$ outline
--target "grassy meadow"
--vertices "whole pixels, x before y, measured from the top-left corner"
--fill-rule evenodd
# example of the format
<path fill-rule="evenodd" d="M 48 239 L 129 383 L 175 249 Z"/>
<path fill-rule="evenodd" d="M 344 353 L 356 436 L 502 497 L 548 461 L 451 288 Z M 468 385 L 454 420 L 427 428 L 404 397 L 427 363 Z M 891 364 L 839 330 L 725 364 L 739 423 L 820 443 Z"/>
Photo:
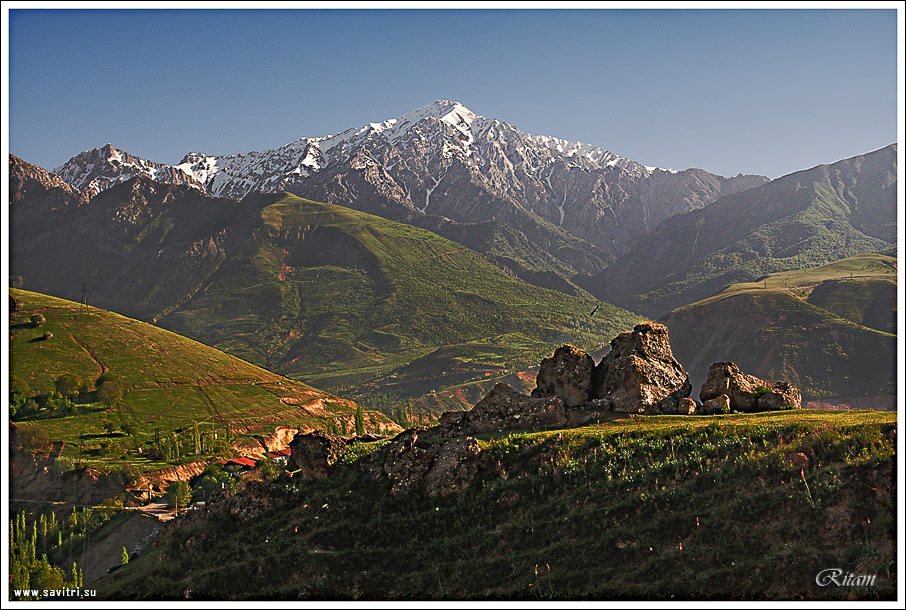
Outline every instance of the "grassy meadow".
<path fill-rule="evenodd" d="M 390 496 L 382 483 L 363 476 L 355 464 L 370 452 L 363 448 L 325 481 L 285 484 L 255 518 L 237 524 L 227 516 L 187 520 L 167 532 L 155 552 L 142 555 L 125 568 L 96 582 L 101 596 L 113 599 L 170 599 L 190 589 L 193 599 L 329 599 L 400 600 L 404 599 L 643 600 L 715 599 L 770 600 L 892 599 L 896 593 L 896 510 L 893 484 L 896 414 L 869 412 L 788 412 L 772 414 L 694 417 L 628 417 L 574 430 L 486 435 L 479 440 L 484 450 L 478 477 L 468 489 L 447 497 L 430 497 L 415 491 Z M 829 566 L 877 576 L 874 586 L 866 588 L 817 587 L 814 576 Z M 192 553 L 180 552 L 191 541 Z"/>

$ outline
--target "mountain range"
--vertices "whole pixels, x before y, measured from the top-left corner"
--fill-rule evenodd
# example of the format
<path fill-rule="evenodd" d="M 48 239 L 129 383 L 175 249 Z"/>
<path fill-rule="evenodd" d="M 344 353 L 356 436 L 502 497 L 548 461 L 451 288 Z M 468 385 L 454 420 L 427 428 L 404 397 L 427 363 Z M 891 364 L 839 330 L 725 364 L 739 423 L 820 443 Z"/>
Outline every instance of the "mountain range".
<path fill-rule="evenodd" d="M 720 177 L 697 169 L 679 171 L 654 168 L 589 145 L 525 133 L 502 121 L 478 116 L 456 102 L 439 101 L 404 116 L 325 137 L 300 139 L 273 150 L 225 156 L 190 153 L 179 164 L 167 165 L 141 159 L 110 145 L 81 153 L 52 173 L 10 156 L 12 276 L 21 287 L 78 300 L 81 281 L 90 284 L 92 302 L 193 337 L 289 375 L 339 390 L 367 403 L 370 395 L 419 397 L 443 388 L 448 401 L 470 400 L 492 380 L 506 378 L 518 383 L 517 366 L 535 361 L 558 342 L 572 342 L 594 351 L 608 334 L 633 325 L 642 314 L 654 318 L 708 297 L 737 282 L 752 282 L 770 273 L 816 266 L 866 252 L 896 255 L 896 145 L 769 181 L 761 176 Z M 818 396 L 831 385 L 827 375 L 813 373 L 804 388 Z M 715 332 L 702 316 L 693 316 L 683 336 Z M 758 340 L 750 358 L 756 368 L 765 362 L 769 342 Z M 691 348 L 689 357 L 697 362 L 704 354 Z"/>
<path fill-rule="evenodd" d="M 10 157 L 11 190 L 23 196 L 12 203 L 11 239 L 13 250 L 11 273 L 27 289 L 78 300 L 82 282 L 89 284 L 91 303 L 162 326 L 291 376 L 329 388 L 357 384 L 443 347 L 453 370 L 457 358 L 480 364 L 481 373 L 529 365 L 563 342 L 575 342 L 593 350 L 604 338 L 634 325 L 639 317 L 619 308 L 529 284 L 511 276 L 481 254 L 429 231 L 336 205 L 317 203 L 288 194 L 251 193 L 241 200 L 210 196 L 197 189 L 134 177 L 87 199 L 42 169 Z M 27 195 L 46 184 L 41 197 Z M 451 374 L 448 383 L 465 381 Z"/>
<path fill-rule="evenodd" d="M 612 302 L 656 318 L 671 310 L 705 298 L 731 284 L 753 281 L 769 273 L 817 266 L 865 252 L 895 254 L 897 234 L 897 144 L 892 144 L 876 151 L 783 176 L 761 186 L 722 198 L 706 208 L 677 216 L 637 240 L 633 248 L 593 280 L 598 296 L 607 295 Z"/>
<path fill-rule="evenodd" d="M 768 178 L 748 175 L 725 178 L 696 168 L 679 171 L 651 167 L 588 144 L 526 133 L 503 121 L 479 116 L 458 102 L 440 100 L 402 116 L 322 137 L 304 137 L 274 149 L 222 156 L 191 152 L 174 166 L 145 160 L 109 145 L 79 153 L 54 171 L 77 189 L 91 195 L 138 175 L 166 183 L 185 184 L 218 197 L 241 198 L 250 192 L 289 192 L 311 200 L 342 205 L 395 220 L 413 222 L 413 216 L 438 216 L 461 223 L 500 222 L 526 235 L 531 241 L 548 243 L 569 240 L 559 229 L 592 245 L 584 248 L 602 259 L 594 270 L 598 272 L 609 259 L 626 252 L 634 241 L 671 216 L 706 206 L 722 196 L 763 184 Z M 572 273 L 588 271 L 571 248 L 546 249 Z"/>

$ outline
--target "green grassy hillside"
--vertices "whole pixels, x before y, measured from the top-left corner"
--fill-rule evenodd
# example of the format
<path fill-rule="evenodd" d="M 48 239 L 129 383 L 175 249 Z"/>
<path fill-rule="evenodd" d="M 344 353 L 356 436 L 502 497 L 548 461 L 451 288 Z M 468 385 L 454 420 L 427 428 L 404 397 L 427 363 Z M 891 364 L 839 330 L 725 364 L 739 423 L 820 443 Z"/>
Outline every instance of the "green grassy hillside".
<path fill-rule="evenodd" d="M 89 284 L 91 303 L 165 327 L 286 375 L 337 391 L 380 377 L 438 349 L 481 342 L 496 354 L 508 354 L 507 368 L 529 367 L 567 341 L 590 350 L 636 324 L 639 316 L 603 303 L 592 317 L 597 301 L 537 287 L 510 276 L 485 256 L 428 231 L 339 206 L 316 203 L 285 194 L 251 195 L 240 202 L 207 197 L 190 189 L 134 179 L 102 192 L 85 205 L 67 204 L 19 218 L 15 202 L 10 210 L 15 234 L 11 272 L 25 288 L 39 287 L 43 292 L 76 299 L 81 280 Z M 499 359 L 495 354 L 485 365 L 496 366 Z M 463 357 L 479 361 L 467 349 Z"/>
<path fill-rule="evenodd" d="M 436 216 L 413 215 L 405 219 L 406 223 L 424 228 L 487 256 L 494 263 L 509 270 L 518 277 L 532 284 L 575 295 L 590 296 L 576 284 L 584 282 L 607 267 L 616 258 L 589 242 L 549 224 L 531 213 L 516 214 L 511 220 L 512 225 L 496 221 L 488 221 L 476 223 L 460 223 Z"/>
<path fill-rule="evenodd" d="M 376 378 L 347 389 L 342 394 L 369 408 L 383 407 L 393 410 L 403 409 L 407 418 L 414 422 L 421 422 L 426 416 L 444 411 L 469 409 L 488 393 L 496 383 L 506 383 L 528 394 L 535 385 L 535 375 L 522 372 L 526 367 L 538 365 L 524 362 L 520 349 L 531 349 L 531 343 L 521 336 L 506 336 L 442 347 Z"/>
<path fill-rule="evenodd" d="M 699 384 L 703 381 L 711 362 L 733 360 L 745 371 L 770 381 L 785 379 L 798 385 L 806 398 L 824 398 L 885 397 L 890 404 L 896 392 L 896 259 L 880 255 L 866 254 L 816 268 L 771 274 L 755 282 L 736 284 L 707 299 L 672 312 L 660 320 L 669 327 L 673 352 Z"/>
<path fill-rule="evenodd" d="M 766 274 L 817 266 L 865 252 L 894 252 L 896 245 L 896 144 L 877 151 L 781 177 L 762 186 L 725 197 L 702 209 L 672 218 L 640 240 L 633 249 L 601 274 L 594 294 L 605 295 L 614 303 L 653 316 L 660 316 L 671 310 L 707 297 L 734 283 L 753 281 Z"/>
<path fill-rule="evenodd" d="M 465 490 L 447 497 L 429 497 L 415 490 L 389 496 L 386 485 L 363 476 L 351 459 L 326 481 L 291 484 L 249 497 L 246 505 L 259 511 L 254 518 L 239 521 L 216 510 L 179 523 L 164 534 L 158 546 L 93 584 L 105 599 L 178 599 L 190 591 L 192 599 L 554 600 L 651 599 L 893 599 L 896 594 L 896 511 L 893 481 L 895 450 L 890 431 L 897 425 L 895 413 L 788 413 L 699 417 L 667 416 L 617 419 L 606 424 L 574 430 L 481 437 L 484 452 L 475 481 Z M 877 575 L 873 588 L 818 587 L 814 579 L 821 570 L 837 566 L 854 573 Z"/>
<path fill-rule="evenodd" d="M 160 321 L 164 325 L 274 367 L 287 374 L 323 384 L 350 383 L 410 361 L 440 347 L 484 339 L 521 362 L 531 362 L 565 340 L 594 345 L 629 326 L 638 319 L 630 313 L 604 305 L 594 317 L 589 316 L 596 302 L 539 288 L 511 278 L 476 252 L 429 232 L 342 207 L 315 203 L 285 194 L 260 207 L 265 233 L 246 257 L 223 264 L 217 277 L 189 302 Z"/>
<path fill-rule="evenodd" d="M 11 387 L 32 400 L 17 411 L 14 420 L 23 431 L 42 431 L 41 438 L 65 441 L 63 455 L 90 465 L 107 466 L 129 462 L 144 470 L 154 470 L 197 459 L 194 453 L 169 461 L 148 459 L 147 452 L 156 434 L 168 441 L 175 432 L 184 449 L 190 444 L 195 427 L 226 441 L 226 452 L 231 442 L 274 431 L 278 425 L 320 427 L 335 419 L 353 420 L 355 405 L 210 347 L 149 324 L 96 308 L 81 309 L 78 303 L 15 289 L 10 291 L 16 306 L 9 323 Z M 59 377 L 74 374 L 82 383 L 82 389 L 75 388 L 69 401 L 55 395 Z M 374 425 L 388 420 L 376 412 L 368 417 Z M 30 319 L 39 313 L 45 321 L 35 328 Z M 141 445 L 147 450 L 140 456 L 135 449 Z"/>

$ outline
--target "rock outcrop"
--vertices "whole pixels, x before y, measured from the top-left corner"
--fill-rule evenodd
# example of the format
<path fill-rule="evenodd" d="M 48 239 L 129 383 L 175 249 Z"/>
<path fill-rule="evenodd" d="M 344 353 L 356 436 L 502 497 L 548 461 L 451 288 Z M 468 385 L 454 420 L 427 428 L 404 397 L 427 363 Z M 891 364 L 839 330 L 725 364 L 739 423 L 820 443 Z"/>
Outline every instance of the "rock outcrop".
<path fill-rule="evenodd" d="M 678 403 L 677 414 L 680 415 L 693 415 L 698 412 L 699 406 L 692 398 L 687 397 L 679 399 Z"/>
<path fill-rule="evenodd" d="M 654 322 L 646 322 L 636 326 L 632 332 L 622 333 L 611 341 L 611 351 L 606 354 L 594 371 L 593 388 L 594 398 L 609 401 L 612 411 L 626 413 L 661 413 L 674 414 L 678 412 L 680 399 L 690 397 L 692 386 L 684 369 L 674 357 L 670 346 L 667 327 Z"/>
<path fill-rule="evenodd" d="M 542 359 L 536 383 L 537 387 L 532 391 L 532 397 L 559 397 L 567 408 L 580 406 L 587 402 L 592 396 L 592 374 L 595 367 L 594 361 L 586 352 L 571 345 L 564 345 L 555 350 L 553 357 Z"/>
<path fill-rule="evenodd" d="M 482 450 L 476 439 L 468 437 L 442 442 L 427 443 L 419 437 L 432 436 L 424 426 L 407 430 L 400 434 L 384 448 L 362 461 L 360 467 L 374 478 L 388 480 L 391 486 L 390 493 L 395 494 L 412 490 L 418 490 L 430 496 L 446 496 L 466 488 L 475 480 L 479 473 L 479 460 Z"/>
<path fill-rule="evenodd" d="M 701 407 L 698 411 L 699 414 L 706 415 L 730 413 L 730 401 L 728 396 L 724 394 L 720 394 L 720 395 L 708 400 L 702 402 Z"/>
<path fill-rule="evenodd" d="M 689 397 L 692 388 L 688 375 L 673 355 L 666 326 L 653 322 L 645 322 L 611 340 L 611 349 L 596 367 L 590 355 L 571 345 L 562 346 L 542 362 L 533 394 L 529 397 L 500 382 L 469 411 L 443 412 L 437 426 L 407 429 L 357 463 L 357 467 L 373 479 L 388 482 L 391 495 L 415 490 L 430 496 L 444 496 L 463 490 L 478 481 L 483 473 L 494 472 L 494 466 L 482 462 L 482 446 L 471 435 L 512 430 L 577 427 L 620 413 L 685 415 L 726 413 L 731 410 L 748 411 L 800 408 L 801 400 L 797 389 L 780 381 L 769 388 L 766 382 L 744 374 L 732 363 L 714 363 L 701 393 L 702 405 Z M 319 432 L 296 435 L 291 444 L 293 461 L 300 469 L 303 478 L 319 480 L 327 476 L 332 465 L 349 452 L 349 442 L 378 440 L 379 436 L 343 438 Z"/>
<path fill-rule="evenodd" d="M 532 396 L 538 398 L 560 397 L 567 408 L 578 408 L 627 413 L 666 414 L 689 413 L 695 406 L 680 402 L 690 396 L 692 387 L 687 374 L 674 357 L 670 346 L 667 327 L 654 322 L 646 322 L 636 326 L 631 332 L 622 333 L 611 341 L 611 349 L 596 367 L 590 356 L 581 350 L 569 345 L 558 348 L 553 357 L 543 361 Z"/>
<path fill-rule="evenodd" d="M 785 382 L 777 382 L 773 384 L 742 372 L 734 362 L 718 362 L 711 365 L 707 379 L 699 393 L 704 406 L 718 399 L 723 403 L 725 396 L 731 410 L 743 412 L 754 412 L 796 409 L 801 408 L 801 394 L 795 386 Z"/>
<path fill-rule="evenodd" d="M 558 396 L 530 397 L 517 392 L 507 384 L 499 383 L 479 402 L 469 411 L 453 411 L 443 413 L 440 418 L 439 425 L 431 429 L 432 436 L 460 436 L 514 429 L 540 429 L 561 426 L 567 424 L 567 418 L 563 400 Z"/>
<path fill-rule="evenodd" d="M 290 444 L 291 454 L 291 460 L 300 470 L 299 477 L 310 480 L 323 480 L 328 474 L 328 469 L 350 451 L 343 438 L 335 435 L 319 431 L 297 434 Z"/>

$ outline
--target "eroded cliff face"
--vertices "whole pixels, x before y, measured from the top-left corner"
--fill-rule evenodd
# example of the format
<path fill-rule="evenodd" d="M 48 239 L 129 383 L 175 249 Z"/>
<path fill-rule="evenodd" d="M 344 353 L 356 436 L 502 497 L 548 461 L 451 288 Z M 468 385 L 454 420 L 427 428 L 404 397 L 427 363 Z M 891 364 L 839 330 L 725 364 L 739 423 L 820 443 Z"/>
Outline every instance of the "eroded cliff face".
<path fill-rule="evenodd" d="M 53 455 L 39 449 L 36 454 L 15 448 L 10 444 L 9 455 L 10 500 L 30 502 L 66 502 L 68 506 L 74 504 L 87 505 L 91 506 L 111 497 L 126 491 L 126 486 L 118 473 L 110 473 L 91 468 L 76 470 L 61 474 L 55 473 L 53 469 Z"/>

